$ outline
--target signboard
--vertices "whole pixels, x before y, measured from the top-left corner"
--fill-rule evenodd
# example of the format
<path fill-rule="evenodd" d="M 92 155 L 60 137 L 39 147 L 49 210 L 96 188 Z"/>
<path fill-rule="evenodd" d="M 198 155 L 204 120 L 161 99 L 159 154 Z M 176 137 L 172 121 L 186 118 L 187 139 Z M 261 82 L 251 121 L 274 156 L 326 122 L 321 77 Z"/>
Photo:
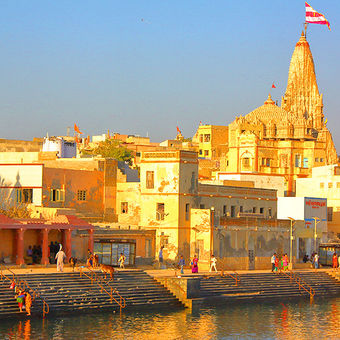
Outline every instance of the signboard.
<path fill-rule="evenodd" d="M 304 206 L 305 228 L 315 228 L 315 222 L 317 225 L 317 230 L 320 232 L 327 232 L 327 198 L 318 198 L 304 197 Z"/>

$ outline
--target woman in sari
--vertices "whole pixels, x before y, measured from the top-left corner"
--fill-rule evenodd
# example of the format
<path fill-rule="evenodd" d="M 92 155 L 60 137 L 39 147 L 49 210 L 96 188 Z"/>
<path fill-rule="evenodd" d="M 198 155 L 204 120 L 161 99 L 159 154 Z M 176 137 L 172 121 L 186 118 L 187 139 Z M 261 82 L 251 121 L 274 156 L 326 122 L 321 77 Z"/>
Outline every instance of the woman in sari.
<path fill-rule="evenodd" d="M 335 271 L 338 267 L 338 258 L 336 253 L 333 254 L 332 262 L 333 266 L 332 266 Z"/>
<path fill-rule="evenodd" d="M 192 262 L 192 273 L 198 273 L 198 259 L 196 255 L 195 254 Z"/>
<path fill-rule="evenodd" d="M 283 257 L 283 270 L 286 271 L 288 270 L 288 262 L 289 264 L 288 256 L 286 253 Z"/>

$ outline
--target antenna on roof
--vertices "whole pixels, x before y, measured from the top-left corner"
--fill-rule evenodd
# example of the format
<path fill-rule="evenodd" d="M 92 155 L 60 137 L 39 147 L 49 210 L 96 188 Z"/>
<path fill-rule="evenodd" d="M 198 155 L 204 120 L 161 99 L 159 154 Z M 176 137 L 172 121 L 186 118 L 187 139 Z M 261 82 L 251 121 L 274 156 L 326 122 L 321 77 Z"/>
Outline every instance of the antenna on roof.
<path fill-rule="evenodd" d="M 67 130 L 67 135 L 69 138 L 70 134 L 70 127 L 68 125 Z"/>

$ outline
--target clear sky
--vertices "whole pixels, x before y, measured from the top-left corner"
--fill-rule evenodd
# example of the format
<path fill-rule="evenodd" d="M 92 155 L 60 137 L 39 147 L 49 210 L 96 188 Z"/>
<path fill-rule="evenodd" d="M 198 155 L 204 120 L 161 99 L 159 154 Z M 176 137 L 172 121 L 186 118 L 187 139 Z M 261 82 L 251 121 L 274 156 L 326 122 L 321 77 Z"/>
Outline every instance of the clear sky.
<path fill-rule="evenodd" d="M 150 136 L 153 142 L 175 137 L 177 124 L 186 138 L 193 135 L 200 121 L 207 124 L 227 125 L 238 115 L 244 115 L 263 104 L 270 90 L 274 100 L 280 100 L 285 91 L 291 55 L 302 31 L 305 13 L 304 1 L 296 0 L 204 0 L 118 0 L 21 0 L 0 0 L 1 71 L 0 86 L 0 104 L 2 120 L 0 127 L 0 138 L 31 139 L 35 136 L 66 134 L 66 128 L 76 123 L 86 135 L 101 134 L 107 131 Z M 339 106 L 340 52 L 340 0 L 310 0 L 309 4 L 316 10 L 324 14 L 330 22 L 332 31 L 321 25 L 309 25 L 307 37 L 313 54 L 320 93 L 324 93 L 324 112 L 339 152 L 340 149 Z M 270 89 L 273 80 L 278 89 Z"/>

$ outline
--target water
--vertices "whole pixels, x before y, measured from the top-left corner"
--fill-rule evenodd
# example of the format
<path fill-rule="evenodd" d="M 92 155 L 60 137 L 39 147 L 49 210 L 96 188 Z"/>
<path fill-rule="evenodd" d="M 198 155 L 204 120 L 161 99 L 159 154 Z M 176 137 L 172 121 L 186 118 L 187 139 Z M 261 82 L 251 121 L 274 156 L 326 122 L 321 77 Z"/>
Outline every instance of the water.
<path fill-rule="evenodd" d="M 179 310 L 171 312 L 143 312 L 115 314 L 109 312 L 100 314 L 74 316 L 54 317 L 49 316 L 46 320 L 36 319 L 19 321 L 15 320 L 0 320 L 0 339 L 23 339 L 27 340 L 46 339 L 74 339 L 83 340 L 106 339 L 155 339 L 159 340 L 172 339 L 248 339 L 252 338 L 267 339 L 340 339 L 340 297 L 315 300 L 314 304 L 310 304 L 308 300 L 300 300 L 295 302 L 279 303 L 259 303 L 232 305 L 221 308 L 203 308 L 192 313 L 187 310 Z"/>

